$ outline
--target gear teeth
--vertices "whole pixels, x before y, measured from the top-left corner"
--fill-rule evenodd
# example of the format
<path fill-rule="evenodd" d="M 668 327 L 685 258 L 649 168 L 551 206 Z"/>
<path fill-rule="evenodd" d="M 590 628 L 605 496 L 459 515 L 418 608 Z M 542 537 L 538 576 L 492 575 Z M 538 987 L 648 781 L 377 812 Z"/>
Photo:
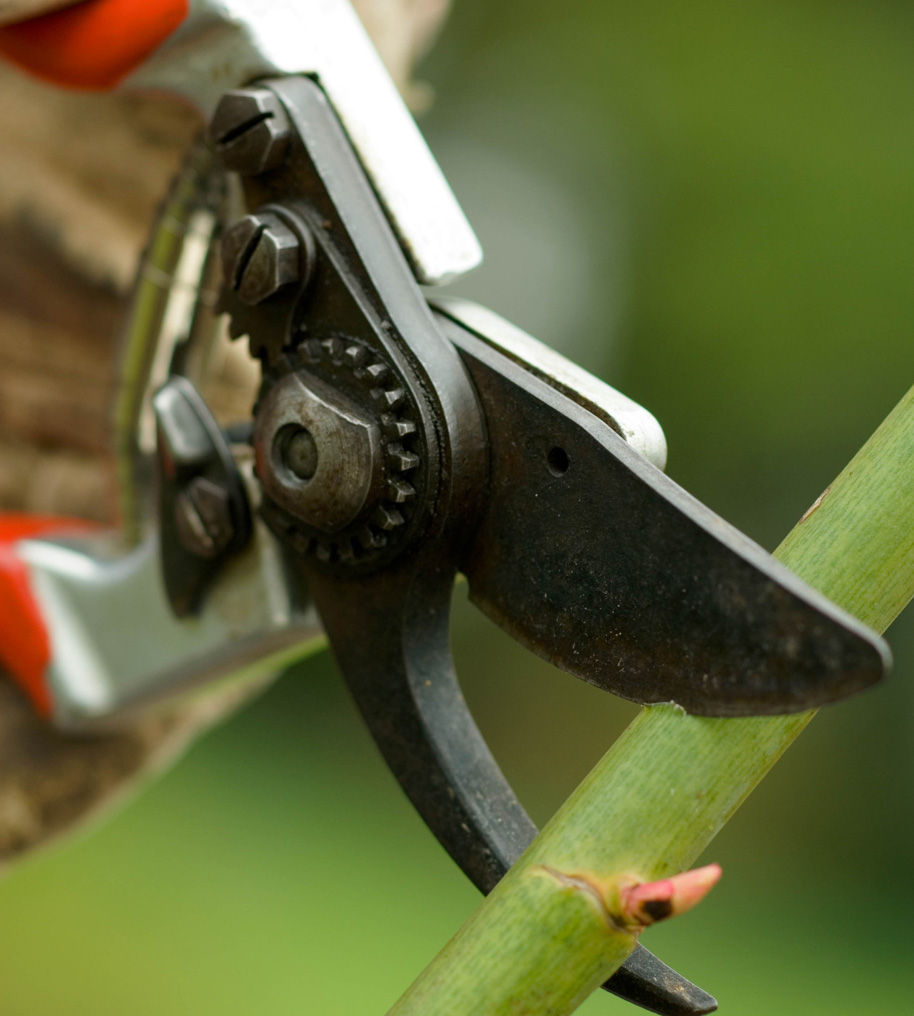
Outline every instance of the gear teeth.
<path fill-rule="evenodd" d="M 396 441 L 401 440 L 411 434 L 416 432 L 416 426 L 414 422 L 400 419 L 393 414 L 389 413 L 381 415 L 381 423 L 386 436 Z"/>
<path fill-rule="evenodd" d="M 350 367 L 357 368 L 362 366 L 367 357 L 367 351 L 364 346 L 352 345 L 344 350 L 343 359 Z"/>
<path fill-rule="evenodd" d="M 383 533 L 376 532 L 370 525 L 366 525 L 358 532 L 358 538 L 362 544 L 367 550 L 378 549 L 386 545 L 386 538 Z"/>
<path fill-rule="evenodd" d="M 309 551 L 313 542 L 313 539 L 297 531 L 294 531 L 288 535 L 289 544 L 296 553 L 303 555 Z"/>
<path fill-rule="evenodd" d="M 366 368 L 366 372 L 372 381 L 379 382 L 389 373 L 389 369 L 386 364 L 380 363 L 374 363 Z"/>
<path fill-rule="evenodd" d="M 313 363 L 319 361 L 322 357 L 322 345 L 320 341 L 315 339 L 309 339 L 302 344 L 302 349 L 307 361 Z"/>
<path fill-rule="evenodd" d="M 388 489 L 388 495 L 393 502 L 397 504 L 402 504 L 412 499 L 415 495 L 415 489 L 411 484 L 399 479 L 394 479 L 389 482 Z"/>
<path fill-rule="evenodd" d="M 382 529 L 388 532 L 403 524 L 405 520 L 401 513 L 394 508 L 383 505 L 378 507 L 372 516 L 372 521 Z"/>
<path fill-rule="evenodd" d="M 338 548 L 338 555 L 341 561 L 348 563 L 353 563 L 357 558 L 357 554 L 354 546 L 351 540 L 347 539 L 340 540 Z"/>
<path fill-rule="evenodd" d="M 322 340 L 321 345 L 332 360 L 339 360 L 342 354 L 343 348 L 342 340 L 332 337 Z"/>
<path fill-rule="evenodd" d="M 408 529 L 409 512 L 400 511 L 401 507 L 416 497 L 416 489 L 402 475 L 418 468 L 421 462 L 420 456 L 403 445 L 418 429 L 417 422 L 399 415 L 411 416 L 412 400 L 398 373 L 382 361 L 371 362 L 377 354 L 357 340 L 343 335 L 309 339 L 307 329 L 300 325 L 291 340 L 293 349 L 275 348 L 266 341 L 258 342 L 243 326 L 247 319 L 242 311 L 230 317 L 229 325 L 236 337 L 248 334 L 253 354 L 259 346 L 274 369 L 283 368 L 289 372 L 314 365 L 319 372 L 327 369 L 334 379 L 342 367 L 375 404 L 376 417 L 383 436 L 387 478 L 379 499 L 364 507 L 364 514 L 343 532 L 333 535 L 301 529 L 276 509 L 275 517 L 268 500 L 262 507 L 263 516 L 272 529 L 283 536 L 292 551 L 301 556 L 309 556 L 324 564 L 338 563 L 354 567 L 371 562 L 384 547 L 393 547 Z"/>
<path fill-rule="evenodd" d="M 371 396 L 376 402 L 380 402 L 386 409 L 392 409 L 401 403 L 405 397 L 405 391 L 401 388 L 386 390 L 379 388 L 375 388 L 371 390 Z"/>
<path fill-rule="evenodd" d="M 419 464 L 419 457 L 413 453 L 408 451 L 399 443 L 392 443 L 387 446 L 387 450 L 390 461 L 395 468 L 402 472 L 406 472 L 417 468 Z"/>

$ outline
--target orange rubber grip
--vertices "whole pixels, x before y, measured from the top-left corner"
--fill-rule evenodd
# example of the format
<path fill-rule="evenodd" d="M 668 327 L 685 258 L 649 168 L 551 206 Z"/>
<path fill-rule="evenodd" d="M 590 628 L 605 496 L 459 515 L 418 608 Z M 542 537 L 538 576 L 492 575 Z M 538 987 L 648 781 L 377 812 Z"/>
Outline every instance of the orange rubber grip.
<path fill-rule="evenodd" d="M 0 55 L 35 76 L 63 87 L 98 91 L 110 89 L 143 63 L 156 48 L 175 31 L 186 18 L 189 0 L 84 0 L 74 6 L 0 29 Z"/>
<path fill-rule="evenodd" d="M 95 528 L 92 524 L 73 519 L 0 512 L 0 665 L 26 691 L 38 713 L 49 716 L 53 705 L 45 677 L 51 658 L 51 645 L 39 604 L 32 590 L 28 568 L 16 553 L 16 544 L 21 540 L 49 535 L 82 533 Z"/>

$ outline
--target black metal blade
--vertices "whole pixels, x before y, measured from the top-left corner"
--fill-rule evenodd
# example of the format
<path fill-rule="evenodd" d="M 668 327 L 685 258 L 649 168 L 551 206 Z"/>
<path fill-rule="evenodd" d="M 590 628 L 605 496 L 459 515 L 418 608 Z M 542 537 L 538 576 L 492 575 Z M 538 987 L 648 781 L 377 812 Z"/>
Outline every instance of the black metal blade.
<path fill-rule="evenodd" d="M 675 702 L 690 713 L 712 716 L 774 715 L 814 708 L 862 690 L 882 678 L 891 658 L 886 644 L 874 633 L 827 600 L 631 449 L 607 424 L 452 320 L 441 316 L 442 327 L 461 352 L 484 409 L 489 432 L 491 476 L 485 515 L 463 564 L 473 602 L 526 647 L 557 666 L 601 688 L 640 703 Z"/>
<path fill-rule="evenodd" d="M 717 1010 L 718 1006 L 715 998 L 674 971 L 640 944 L 612 977 L 603 984 L 604 989 L 659 1016 L 704 1016 Z"/>

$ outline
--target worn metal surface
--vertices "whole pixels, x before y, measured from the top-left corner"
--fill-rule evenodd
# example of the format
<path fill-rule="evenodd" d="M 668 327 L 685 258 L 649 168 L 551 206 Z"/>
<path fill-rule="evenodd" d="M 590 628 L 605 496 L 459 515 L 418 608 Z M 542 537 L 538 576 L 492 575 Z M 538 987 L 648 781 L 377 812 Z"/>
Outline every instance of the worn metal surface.
<path fill-rule="evenodd" d="M 461 692 L 450 651 L 449 614 L 454 575 L 453 561 L 429 545 L 390 568 L 370 576 L 341 578 L 307 567 L 309 593 L 313 595 L 338 665 L 385 760 L 427 825 L 463 871 L 483 893 L 489 893 L 535 838 L 538 831 L 502 773 L 472 718 Z M 715 999 L 639 945 L 621 968 L 604 984 L 605 989 L 650 1011 L 671 1016 L 694 1016 L 717 1009 Z"/>
<path fill-rule="evenodd" d="M 354 521 L 382 482 L 381 429 L 379 423 L 357 405 L 316 377 L 303 371 L 288 375 L 271 388 L 263 400 L 256 419 L 254 439 L 256 469 L 267 495 L 285 511 L 323 533 L 335 534 Z"/>
<path fill-rule="evenodd" d="M 283 100 L 297 134 L 284 167 L 244 181 L 249 208 L 269 208 L 301 235 L 312 235 L 315 251 L 308 289 L 291 287 L 252 309 L 231 287 L 224 290 L 220 303 L 231 314 L 231 333 L 248 336 L 252 353 L 265 365 L 260 405 L 272 404 L 271 392 L 291 374 L 311 377 L 374 425 L 380 437 L 380 456 L 370 460 L 378 472 L 359 512 L 344 526 L 321 527 L 301 512 L 290 511 L 284 498 L 269 499 L 263 511 L 278 535 L 305 557 L 318 557 L 334 568 L 368 570 L 388 562 L 425 534 L 435 514 L 448 456 L 448 444 L 465 406 L 476 402 L 455 350 L 442 339 L 353 150 L 320 88 L 307 78 L 288 78 L 269 84 Z M 470 506 L 464 503 L 461 518 L 472 518 Z M 277 484 L 265 473 L 265 486 Z"/>
<path fill-rule="evenodd" d="M 285 287 L 290 286 L 309 276 L 308 245 L 302 243 L 298 235 L 276 216 L 267 211 L 257 215 L 245 216 L 224 233 L 222 240 L 222 262 L 225 281 L 245 303 L 253 306 L 262 303 Z"/>
<path fill-rule="evenodd" d="M 199 629 L 174 619 L 161 587 L 149 587 L 150 538 L 132 557 L 87 565 L 87 554 L 46 543 L 27 545 L 28 562 L 51 623 L 56 664 L 70 668 L 50 676 L 67 724 L 110 719 L 135 706 L 297 642 L 305 629 L 299 591 L 308 584 L 342 671 L 382 753 L 418 810 L 450 854 L 484 892 L 491 888 L 537 833 L 484 743 L 461 697 L 448 646 L 448 606 L 457 567 L 467 572 L 474 600 L 525 644 L 587 680 L 640 701 L 675 700 L 694 711 L 739 715 L 807 707 L 866 685 L 882 672 L 881 644 L 665 478 L 621 438 L 638 439 L 657 462 L 663 459 L 656 423 L 615 392 L 613 397 L 498 327 L 482 341 L 471 333 L 492 326 L 477 315 L 470 330 L 430 312 L 348 141 L 318 85 L 306 78 L 271 82 L 293 129 L 284 162 L 245 179 L 246 201 L 258 220 L 238 231 L 222 301 L 265 369 L 256 419 L 257 469 L 266 497 L 262 514 L 287 550 L 284 566 L 263 572 L 263 536 L 229 563 L 204 600 Z M 706 1012 L 714 1001 L 640 948 L 608 987 L 658 1013 Z M 186 426 L 162 426 L 163 464 L 186 484 L 202 477 L 224 490 L 224 482 L 198 469 L 214 448 L 203 414 L 194 412 Z M 198 567 L 210 564 L 175 491 L 161 515 L 167 554 L 187 552 Z M 148 633 L 168 650 L 137 655 L 137 633 L 107 641 L 97 630 L 120 610 L 149 619 Z M 278 224 L 299 242 L 279 246 L 249 292 L 242 291 L 246 269 L 265 231 Z M 244 601 L 228 632 L 209 617 L 233 593 Z M 310 242 L 306 271 L 289 274 L 280 252 Z M 206 575 L 185 601 L 196 602 L 208 579 Z M 365 445 L 344 463 L 346 447 Z M 341 427 L 341 406 L 355 429 Z"/>
<path fill-rule="evenodd" d="M 694 711 L 733 715 L 803 708 L 857 689 L 879 676 L 881 645 L 657 472 L 622 440 L 645 439 L 639 450 L 662 462 L 662 434 L 621 396 L 607 409 L 602 391 L 506 334 L 473 338 L 491 326 L 478 318 L 469 329 L 443 324 L 464 360 L 444 338 L 416 286 L 468 264 L 474 245 L 409 122 L 401 118 L 357 41 L 344 3 L 233 3 L 195 2 L 192 20 L 133 82 L 185 89 L 207 110 L 224 89 L 278 70 L 317 70 L 351 136 L 347 139 L 315 81 L 293 78 L 272 82 L 253 119 L 235 99 L 216 116 L 215 132 L 228 166 L 244 172 L 250 220 L 228 235 L 224 303 L 265 368 L 257 418 L 258 472 L 267 496 L 263 514 L 287 549 L 286 561 L 267 568 L 263 536 L 229 562 L 205 598 L 199 625 L 178 622 L 154 573 L 155 538 L 121 559 L 37 541 L 23 548 L 55 642 L 52 684 L 64 725 L 117 717 L 125 710 L 295 643 L 307 629 L 296 593 L 308 581 L 344 675 L 382 752 L 413 802 L 448 851 L 480 888 L 489 891 L 537 832 L 494 762 L 462 699 L 448 648 L 448 606 L 456 569 L 467 571 L 474 600 L 529 647 L 594 683 L 640 701 L 675 700 Z M 189 492 L 198 480 L 225 486 L 197 470 L 210 447 L 191 425 L 161 428 L 165 464 L 189 469 L 163 502 L 162 531 L 167 555 L 187 553 L 195 583 L 171 598 L 181 611 L 200 603 L 220 528 L 235 539 L 235 519 L 204 510 Z M 707 1012 L 710 998 L 640 949 L 610 984 L 611 989 L 660 1012 Z M 162 368 L 188 332 L 199 287 L 178 303 L 170 276 L 138 324 L 173 311 L 175 342 L 152 350 Z M 193 252 L 202 271 L 206 245 L 161 233 L 169 274 Z M 193 218 L 200 239 L 212 235 L 211 197 L 191 173 Z M 332 417 L 344 405 L 370 449 L 346 458 L 351 442 Z M 350 145 L 353 141 L 399 234 L 398 244 Z M 284 417 L 275 404 L 288 384 L 300 386 L 299 401 Z M 188 53 L 203 32 L 210 36 L 203 67 Z M 303 51 L 329 39 L 335 52 Z M 125 622 L 144 618 L 142 632 Z"/>
<path fill-rule="evenodd" d="M 223 164 L 227 170 L 244 174 L 257 174 L 277 167 L 285 155 L 292 132 L 285 111 L 274 94 L 265 89 L 249 88 L 234 90 L 223 95 L 219 101 L 209 124 L 209 135 Z"/>
<path fill-rule="evenodd" d="M 420 814 L 457 863 L 485 893 L 490 890 L 537 833 L 495 762 L 462 699 L 451 659 L 448 634 L 449 603 L 457 565 L 483 504 L 487 471 L 487 441 L 476 396 L 454 347 L 444 340 L 395 243 L 328 104 L 312 81 L 272 81 L 303 144 L 292 143 L 286 167 L 245 182 L 249 207 L 277 209 L 286 222 L 303 224 L 315 237 L 314 274 L 307 292 L 293 290 L 252 310 L 229 289 L 221 300 L 233 315 L 232 333 L 248 334 L 251 348 L 264 365 L 264 384 L 257 412 L 258 473 L 268 496 L 262 513 L 290 551 L 290 564 L 306 579 L 342 673 L 382 754 Z M 277 436 L 294 421 L 290 415 L 277 418 L 275 400 L 290 383 L 325 401 L 329 388 L 377 427 L 385 442 L 380 501 L 369 496 L 357 518 L 340 532 L 288 500 L 282 461 L 272 454 Z M 714 1000 L 641 949 L 609 988 L 665 1013 L 708 1012 Z M 309 408 L 298 421 L 314 437 L 317 462 L 335 455 Z"/>
<path fill-rule="evenodd" d="M 491 469 L 485 513 L 461 568 L 469 580 L 471 600 L 525 646 L 557 666 L 601 688 L 640 703 L 674 702 L 689 712 L 712 716 L 776 715 L 821 706 L 867 688 L 883 676 L 891 656 L 883 639 L 826 599 L 627 446 L 604 421 L 452 320 L 443 318 L 445 334 L 460 348 L 486 414 Z"/>

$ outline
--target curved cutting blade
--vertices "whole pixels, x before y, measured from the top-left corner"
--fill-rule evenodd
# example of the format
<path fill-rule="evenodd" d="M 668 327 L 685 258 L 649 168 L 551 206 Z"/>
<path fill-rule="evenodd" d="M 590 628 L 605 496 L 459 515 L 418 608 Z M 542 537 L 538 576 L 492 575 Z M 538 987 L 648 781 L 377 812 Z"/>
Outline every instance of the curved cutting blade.
<path fill-rule="evenodd" d="M 603 689 L 640 703 L 675 702 L 690 713 L 712 716 L 775 715 L 817 707 L 859 691 L 881 679 L 890 660 L 887 646 L 877 635 L 823 597 L 634 451 L 607 423 L 451 317 L 441 317 L 442 327 L 461 352 L 483 405 L 489 433 L 491 478 L 485 515 L 463 565 L 473 602 L 521 643 L 553 664 Z"/>

